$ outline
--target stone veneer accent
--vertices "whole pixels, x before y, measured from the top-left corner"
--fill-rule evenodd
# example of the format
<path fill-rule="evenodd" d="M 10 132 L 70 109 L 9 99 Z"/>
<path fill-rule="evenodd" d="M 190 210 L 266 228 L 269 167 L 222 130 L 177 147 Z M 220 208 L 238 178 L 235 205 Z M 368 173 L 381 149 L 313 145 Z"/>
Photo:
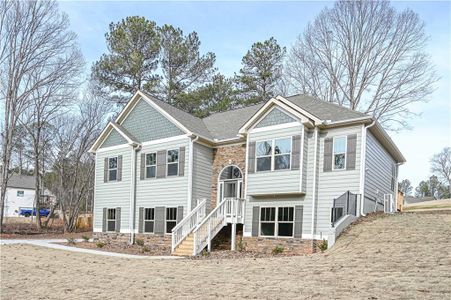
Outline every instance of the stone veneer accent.
<path fill-rule="evenodd" d="M 273 250 L 276 246 L 280 246 L 284 248 L 283 254 L 291 254 L 295 255 L 304 254 L 311 254 L 315 252 L 316 245 L 316 241 L 309 240 L 303 239 L 288 238 L 284 239 L 280 238 L 271 238 L 249 237 L 244 237 L 243 240 L 245 250 L 254 252 L 271 254 Z"/>
<path fill-rule="evenodd" d="M 165 236 L 150 234 L 135 234 L 135 239 L 143 239 L 145 245 L 157 246 L 159 247 L 168 248 L 170 252 L 171 245 L 171 239 L 172 239 L 171 235 L 163 235 Z M 98 240 L 105 243 L 119 243 L 128 244 L 130 239 L 130 233 L 112 233 L 94 232 L 93 235 L 94 240 Z"/>
<path fill-rule="evenodd" d="M 241 170 L 243 174 L 243 188 L 244 186 L 245 169 L 246 153 L 246 144 L 244 143 L 242 144 L 238 144 L 226 146 L 221 146 L 214 149 L 213 154 L 212 182 L 211 189 L 211 197 L 210 208 L 213 209 L 216 205 L 217 199 L 218 177 L 220 172 L 227 166 L 234 165 L 238 166 Z"/>

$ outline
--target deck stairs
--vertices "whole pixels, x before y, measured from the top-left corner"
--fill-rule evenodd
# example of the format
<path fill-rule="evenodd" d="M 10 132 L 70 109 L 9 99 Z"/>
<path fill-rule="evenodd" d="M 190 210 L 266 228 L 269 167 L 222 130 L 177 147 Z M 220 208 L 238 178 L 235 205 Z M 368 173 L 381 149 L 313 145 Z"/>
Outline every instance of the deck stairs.
<path fill-rule="evenodd" d="M 244 199 L 236 198 L 225 198 L 221 203 L 212 210 L 209 214 L 205 216 L 206 204 L 206 200 L 203 200 L 182 220 L 177 225 L 172 231 L 172 254 L 179 256 L 195 256 L 202 252 L 205 248 L 211 252 L 211 241 L 219 232 L 222 228 L 228 224 L 232 224 L 232 250 L 234 249 L 236 233 L 236 224 L 242 224 L 244 221 Z"/>

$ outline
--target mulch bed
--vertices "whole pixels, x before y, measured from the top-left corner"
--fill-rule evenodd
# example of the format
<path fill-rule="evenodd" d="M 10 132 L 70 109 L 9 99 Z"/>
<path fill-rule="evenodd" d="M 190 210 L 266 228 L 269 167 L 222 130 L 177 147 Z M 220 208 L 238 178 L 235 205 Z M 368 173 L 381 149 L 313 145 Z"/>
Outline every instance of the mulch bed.
<path fill-rule="evenodd" d="M 147 245 L 143 246 L 114 243 L 108 244 L 102 244 L 97 241 L 93 242 L 81 242 L 73 244 L 67 243 L 63 243 L 64 245 L 69 246 L 77 247 L 86 249 L 90 249 L 109 252 L 138 255 L 155 256 L 166 256 L 171 255 L 170 248 Z M 102 247 L 98 246 L 102 245 Z"/>
<path fill-rule="evenodd" d="M 3 231 L 0 235 L 0 239 L 53 239 L 76 238 L 81 238 L 82 235 L 87 235 L 91 236 L 92 232 L 90 229 L 78 230 L 72 233 L 64 233 L 62 224 L 55 223 L 49 227 L 45 227 L 38 229 L 35 223 L 31 223 L 29 219 L 21 223 L 7 223 L 3 224 Z"/>

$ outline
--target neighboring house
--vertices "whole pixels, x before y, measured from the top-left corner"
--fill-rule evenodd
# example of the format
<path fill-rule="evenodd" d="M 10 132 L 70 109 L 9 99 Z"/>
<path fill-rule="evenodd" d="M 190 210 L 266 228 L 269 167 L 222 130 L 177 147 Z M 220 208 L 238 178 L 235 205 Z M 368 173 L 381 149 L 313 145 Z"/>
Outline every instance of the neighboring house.
<path fill-rule="evenodd" d="M 154 243 L 172 243 L 173 250 L 179 254 L 196 254 L 206 247 L 210 248 L 211 240 L 224 225 L 232 224 L 232 245 L 237 224 L 243 224 L 243 237 L 248 249 L 262 249 L 276 243 L 298 252 L 311 250 L 313 240 L 328 239 L 331 246 L 339 233 L 358 216 L 378 210 L 394 211 L 397 188 L 398 165 L 406 160 L 382 127 L 369 116 L 303 95 L 273 98 L 266 103 L 215 114 L 202 119 L 193 116 L 141 92 L 137 92 L 114 122 L 110 122 L 90 150 L 96 154 L 94 220 L 93 231 L 98 238 L 112 238 L 133 242 L 137 235 Z"/>
<path fill-rule="evenodd" d="M 413 204 L 423 202 L 436 200 L 438 200 L 431 196 L 421 197 L 408 196 L 404 198 L 404 204 L 409 205 L 409 204 Z"/>
<path fill-rule="evenodd" d="M 35 177 L 33 176 L 13 173 L 8 181 L 6 192 L 5 202 L 4 217 L 15 217 L 19 216 L 19 210 L 22 208 L 32 209 L 34 207 L 35 191 Z M 44 195 L 41 195 L 41 202 L 43 206 L 44 206 L 54 200 L 52 196 L 49 191 L 45 190 Z"/>

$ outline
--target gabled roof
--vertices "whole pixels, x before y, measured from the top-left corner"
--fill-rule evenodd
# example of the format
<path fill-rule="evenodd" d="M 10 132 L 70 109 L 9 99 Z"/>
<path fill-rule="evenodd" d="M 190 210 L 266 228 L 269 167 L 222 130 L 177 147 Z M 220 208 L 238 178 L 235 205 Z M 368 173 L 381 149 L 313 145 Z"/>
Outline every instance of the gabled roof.
<path fill-rule="evenodd" d="M 35 189 L 35 182 L 36 184 L 35 176 L 27 175 L 20 175 L 16 173 L 15 173 L 13 174 L 12 174 L 8 181 L 7 187 L 15 188 L 30 189 Z"/>

